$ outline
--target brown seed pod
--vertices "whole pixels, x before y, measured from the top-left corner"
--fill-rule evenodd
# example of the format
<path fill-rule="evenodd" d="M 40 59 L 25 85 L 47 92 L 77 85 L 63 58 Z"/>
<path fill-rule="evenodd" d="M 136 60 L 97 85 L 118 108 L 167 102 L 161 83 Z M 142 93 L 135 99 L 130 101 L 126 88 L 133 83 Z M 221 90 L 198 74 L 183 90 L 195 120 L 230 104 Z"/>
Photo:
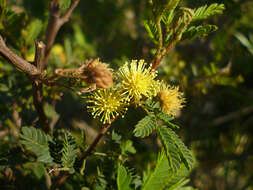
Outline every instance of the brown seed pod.
<path fill-rule="evenodd" d="M 87 77 L 86 80 L 87 83 L 91 84 L 95 83 L 97 87 L 102 88 L 109 88 L 113 86 L 113 77 L 111 73 L 106 64 L 101 63 L 98 58 L 97 59 L 86 62 L 86 66 L 83 70 L 83 75 Z"/>

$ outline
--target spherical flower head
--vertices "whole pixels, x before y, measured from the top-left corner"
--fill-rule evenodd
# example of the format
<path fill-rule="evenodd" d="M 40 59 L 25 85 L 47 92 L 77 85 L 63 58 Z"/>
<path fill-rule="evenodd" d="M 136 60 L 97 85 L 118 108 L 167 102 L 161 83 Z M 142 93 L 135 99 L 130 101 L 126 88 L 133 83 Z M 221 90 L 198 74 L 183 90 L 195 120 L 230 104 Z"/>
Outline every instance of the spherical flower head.
<path fill-rule="evenodd" d="M 92 84 L 96 84 L 97 87 L 102 88 L 111 88 L 113 85 L 113 77 L 111 72 L 112 70 L 108 68 L 108 65 L 101 62 L 100 62 L 98 58 L 96 59 L 87 61 L 84 66 L 83 71 L 82 69 L 83 75 L 87 76 L 86 82 Z"/>
<path fill-rule="evenodd" d="M 162 82 L 160 86 L 160 90 L 157 95 L 160 101 L 162 110 L 169 115 L 173 116 L 174 117 L 179 110 L 184 106 L 183 104 L 185 101 L 186 100 L 182 97 L 184 93 L 180 92 L 179 91 L 179 87 L 171 86 L 169 86 Z"/>
<path fill-rule="evenodd" d="M 145 60 L 141 60 L 138 62 L 137 60 L 133 60 L 130 64 L 127 62 L 121 67 L 119 69 L 118 75 L 121 80 L 122 80 L 122 84 L 121 86 L 123 90 L 129 97 L 134 103 L 139 104 L 140 100 L 144 97 L 149 98 L 151 98 L 157 94 L 157 90 L 156 81 L 153 79 L 157 76 L 156 72 L 151 71 L 151 66 L 147 68 L 146 67 L 147 64 L 143 61 Z"/>
<path fill-rule="evenodd" d="M 104 123 L 111 123 L 114 118 L 120 115 L 124 116 L 124 115 L 127 110 L 127 106 L 128 104 L 127 99 L 125 95 L 121 94 L 119 90 L 112 88 L 108 89 L 100 89 L 91 93 L 91 94 L 88 98 L 87 102 L 88 104 L 87 108 L 89 112 L 91 112 L 94 118 L 99 117 L 100 117 L 100 121 Z"/>

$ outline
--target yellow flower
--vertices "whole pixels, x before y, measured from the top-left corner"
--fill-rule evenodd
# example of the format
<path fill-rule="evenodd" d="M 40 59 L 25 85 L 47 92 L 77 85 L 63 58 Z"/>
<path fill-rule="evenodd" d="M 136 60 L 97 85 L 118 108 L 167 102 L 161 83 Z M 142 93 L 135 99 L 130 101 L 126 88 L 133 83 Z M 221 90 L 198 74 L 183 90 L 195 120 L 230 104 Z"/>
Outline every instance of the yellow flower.
<path fill-rule="evenodd" d="M 160 101 L 162 110 L 166 113 L 174 117 L 175 116 L 177 111 L 179 111 L 184 105 L 182 104 L 186 101 L 185 100 L 182 96 L 183 96 L 183 92 L 179 92 L 179 87 L 177 87 L 169 86 L 162 82 L 160 85 L 160 90 L 157 95 Z"/>
<path fill-rule="evenodd" d="M 147 65 L 144 61 L 145 60 L 140 60 L 138 63 L 137 60 L 133 60 L 130 64 L 127 61 L 121 68 L 120 66 L 118 75 L 121 80 L 122 80 L 121 88 L 122 87 L 124 93 L 128 95 L 131 100 L 133 100 L 134 103 L 139 104 L 141 99 L 141 98 L 145 97 L 147 98 L 151 98 L 157 94 L 157 88 L 156 81 L 153 79 L 155 78 L 157 74 L 155 72 L 151 72 L 151 67 L 146 68 L 146 64 Z"/>
<path fill-rule="evenodd" d="M 87 108 L 89 112 L 91 112 L 94 118 L 99 117 L 100 117 L 100 121 L 104 123 L 111 123 L 114 118 L 120 115 L 124 116 L 124 114 L 127 110 L 127 105 L 128 105 L 127 101 L 126 96 L 120 93 L 120 91 L 116 89 L 111 88 L 109 89 L 100 89 L 96 91 L 93 91 L 89 97 L 88 95 L 88 99 L 87 101 L 88 105 Z"/>

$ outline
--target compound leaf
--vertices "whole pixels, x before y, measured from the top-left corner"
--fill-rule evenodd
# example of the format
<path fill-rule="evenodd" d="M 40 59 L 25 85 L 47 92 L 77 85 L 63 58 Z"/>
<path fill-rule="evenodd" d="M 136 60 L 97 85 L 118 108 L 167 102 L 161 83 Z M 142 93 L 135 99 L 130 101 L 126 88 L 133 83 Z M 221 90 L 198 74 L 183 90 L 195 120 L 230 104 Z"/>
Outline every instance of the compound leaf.
<path fill-rule="evenodd" d="M 159 136 L 165 150 L 168 160 L 169 165 L 174 172 L 175 172 L 175 174 L 180 167 L 181 159 L 180 154 L 178 148 L 175 143 L 174 138 L 173 140 L 171 133 L 170 135 L 171 130 L 166 126 L 159 126 L 158 131 Z"/>
<path fill-rule="evenodd" d="M 119 164 L 117 172 L 117 184 L 118 190 L 131 190 L 130 186 L 132 179 L 131 173 L 130 175 L 127 170 L 123 165 Z"/>
<path fill-rule="evenodd" d="M 166 185 L 170 177 L 173 173 L 169 165 L 168 160 L 165 153 L 163 151 L 159 154 L 155 168 L 148 176 L 144 182 L 142 189 L 143 190 L 144 190 L 157 189 L 155 190 L 163 189 Z"/>
<path fill-rule="evenodd" d="M 71 168 L 73 167 L 77 154 L 77 144 L 76 146 L 75 138 L 68 132 L 67 131 L 64 135 L 63 145 L 62 154 L 62 164 L 64 167 Z"/>
<path fill-rule="evenodd" d="M 184 164 L 188 170 L 192 169 L 194 164 L 194 159 L 191 153 L 187 147 L 186 147 L 182 141 L 178 136 L 172 129 L 168 128 L 167 129 L 168 133 L 173 140 L 178 149 L 179 152 L 182 160 Z"/>
<path fill-rule="evenodd" d="M 22 127 L 20 136 L 21 140 L 21 143 L 28 149 L 35 153 L 38 157 L 38 161 L 46 163 L 52 163 L 53 161 L 52 157 L 51 157 L 49 152 L 48 141 L 52 141 L 52 139 L 49 135 L 45 134 L 42 130 L 34 128 L 35 127 Z"/>
<path fill-rule="evenodd" d="M 218 27 L 214 25 L 210 25 L 206 24 L 208 25 L 192 26 L 190 27 L 184 32 L 182 36 L 182 40 L 191 39 L 192 39 L 202 36 L 206 36 L 211 33 L 217 30 L 218 28 Z"/>
<path fill-rule="evenodd" d="M 150 38 L 153 42 L 153 43 L 158 44 L 158 41 L 159 37 L 157 28 L 155 24 L 152 20 L 145 20 L 144 22 L 144 26 Z"/>
<path fill-rule="evenodd" d="M 164 122 L 166 124 L 173 128 L 174 128 L 178 129 L 179 127 L 179 126 L 170 122 L 170 121 L 174 119 L 174 118 L 167 114 L 163 112 L 159 112 L 156 116 L 157 116 L 157 118 Z"/>
<path fill-rule="evenodd" d="M 138 122 L 136 126 L 135 125 L 134 134 L 137 137 L 142 137 L 142 138 L 150 135 L 155 128 L 156 130 L 157 124 L 157 122 L 155 117 L 151 115 L 147 115 L 149 116 L 146 116 Z"/>
<path fill-rule="evenodd" d="M 208 6 L 206 5 L 194 10 L 194 16 L 192 20 L 193 21 L 202 20 L 207 18 L 216 14 L 222 14 L 225 8 L 224 4 L 219 4 L 215 3 Z"/>

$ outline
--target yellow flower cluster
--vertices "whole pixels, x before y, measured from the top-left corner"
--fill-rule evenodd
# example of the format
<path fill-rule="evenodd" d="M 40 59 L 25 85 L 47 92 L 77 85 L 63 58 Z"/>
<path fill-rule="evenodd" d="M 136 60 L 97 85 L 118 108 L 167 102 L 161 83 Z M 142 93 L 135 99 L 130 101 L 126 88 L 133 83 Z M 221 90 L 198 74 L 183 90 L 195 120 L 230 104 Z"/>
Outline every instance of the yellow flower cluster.
<path fill-rule="evenodd" d="M 143 60 L 138 61 L 134 59 L 130 64 L 127 62 L 121 67 L 119 69 L 117 76 L 120 80 L 119 84 L 116 85 L 112 88 L 103 89 L 99 89 L 91 93 L 87 101 L 88 105 L 87 107 L 89 112 L 91 112 L 95 119 L 98 116 L 103 123 L 110 123 L 119 115 L 123 116 L 127 110 L 127 108 L 131 103 L 137 106 L 143 104 L 144 100 L 148 99 L 152 99 L 153 97 L 157 96 L 161 104 L 161 107 L 164 112 L 172 116 L 175 116 L 176 112 L 182 108 L 185 100 L 182 96 L 183 94 L 180 92 L 178 87 L 169 86 L 162 82 L 155 80 L 156 75 L 157 76 L 156 72 L 152 71 Z"/>
<path fill-rule="evenodd" d="M 178 111 L 185 105 L 182 104 L 186 101 L 185 100 L 182 96 L 183 96 L 183 93 L 179 92 L 179 88 L 166 85 L 163 81 L 160 86 L 160 90 L 157 95 L 160 101 L 162 110 L 169 115 L 174 116 L 175 116 Z"/>
<path fill-rule="evenodd" d="M 88 105 L 87 107 L 94 117 L 94 118 L 99 117 L 100 117 L 100 121 L 104 123 L 111 123 L 113 118 L 114 118 L 120 115 L 124 116 L 124 114 L 127 110 L 127 107 L 128 103 L 126 97 L 120 93 L 121 92 L 113 88 L 109 88 L 111 89 L 100 89 L 94 92 L 89 96 L 87 101 Z"/>
<path fill-rule="evenodd" d="M 151 67 L 146 68 L 147 64 L 143 61 L 145 60 L 140 60 L 138 63 L 137 60 L 133 60 L 130 64 L 127 61 L 119 70 L 118 75 L 119 77 L 122 81 L 121 87 L 124 93 L 126 93 L 133 102 L 134 103 L 138 105 L 143 97 L 147 98 L 151 98 L 157 95 L 157 81 L 154 80 L 157 75 L 156 72 L 151 71 Z"/>

